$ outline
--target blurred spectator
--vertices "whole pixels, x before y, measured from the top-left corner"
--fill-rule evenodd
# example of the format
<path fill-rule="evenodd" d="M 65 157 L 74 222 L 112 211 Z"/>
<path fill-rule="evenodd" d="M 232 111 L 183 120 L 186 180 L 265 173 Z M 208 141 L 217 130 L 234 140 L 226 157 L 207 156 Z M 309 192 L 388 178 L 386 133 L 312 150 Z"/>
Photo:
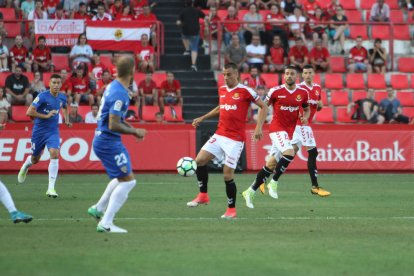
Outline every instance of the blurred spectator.
<path fill-rule="evenodd" d="M 273 43 L 273 38 L 275 35 L 279 36 L 283 45 L 282 47 L 286 50 L 289 46 L 287 36 L 286 24 L 287 20 L 281 12 L 276 4 L 272 4 L 271 7 L 270 11 L 271 12 L 266 15 L 266 22 L 265 26 L 267 37 L 267 43 L 268 47 L 271 47 Z"/>
<path fill-rule="evenodd" d="M 41 0 L 35 0 L 35 9 L 31 11 L 28 15 L 27 19 L 32 21 L 29 24 L 29 30 L 31 42 L 31 46 L 35 44 L 35 42 L 34 23 L 33 20 L 44 19 L 48 19 L 48 17 L 47 12 L 43 10 L 43 1 Z"/>
<path fill-rule="evenodd" d="M 317 0 L 305 0 L 303 4 L 304 17 L 305 16 L 309 18 L 310 17 L 314 17 L 316 13 L 316 9 L 319 8 L 321 9 L 322 8 L 320 4 Z"/>
<path fill-rule="evenodd" d="M 164 116 L 163 113 L 159 112 L 158 111 L 155 115 L 155 122 L 158 124 L 163 124 L 168 123 L 164 120 Z"/>
<path fill-rule="evenodd" d="M 51 14 L 50 15 L 50 19 L 60 20 L 69 19 L 69 17 L 65 12 L 63 8 L 63 4 L 59 3 L 55 8 L 55 12 Z M 60 1 L 58 0 L 57 0 L 58 2 Z"/>
<path fill-rule="evenodd" d="M 310 63 L 314 68 L 315 72 L 330 72 L 330 55 L 328 49 L 322 46 L 322 42 L 319 38 L 314 44 L 314 48 L 310 51 L 309 55 L 309 59 Z"/>
<path fill-rule="evenodd" d="M 410 11 L 414 10 L 413 9 L 414 1 L 412 0 L 401 0 L 400 2 L 400 6 L 402 3 L 402 6 L 406 8 Z"/>
<path fill-rule="evenodd" d="M 122 0 L 114 0 L 112 5 L 110 7 L 109 12 L 111 15 L 113 20 L 115 20 L 118 16 L 122 14 L 123 10 L 123 5 Z"/>
<path fill-rule="evenodd" d="M 294 9 L 294 14 L 289 16 L 288 17 L 287 19 L 290 24 L 290 30 L 294 37 L 296 38 L 300 38 L 302 39 L 304 43 L 306 43 L 306 39 L 304 33 L 304 23 L 306 22 L 306 18 L 302 15 L 302 11 L 299 6 Z M 294 23 L 296 22 L 301 22 L 299 23 Z"/>
<path fill-rule="evenodd" d="M 87 5 L 87 12 L 88 14 L 91 18 L 95 16 L 98 12 L 98 6 L 101 4 L 103 4 L 103 2 L 99 0 L 89 0 L 89 3 Z"/>
<path fill-rule="evenodd" d="M 86 3 L 82 2 L 80 2 L 78 8 L 73 10 L 77 10 L 74 12 L 72 12 L 72 16 L 70 16 L 74 19 L 82 20 L 82 19 L 86 21 L 87 20 L 91 19 L 90 18 L 87 12 L 87 8 Z M 71 1 L 65 1 L 65 6 L 67 2 L 73 2 Z M 65 9 L 66 11 L 66 8 Z"/>
<path fill-rule="evenodd" d="M 254 123 L 257 122 L 258 116 L 258 112 L 259 108 L 256 104 L 252 103 L 251 102 L 249 109 L 250 109 L 250 113 L 249 118 L 250 118 L 250 122 Z M 263 101 L 266 97 L 266 91 L 267 91 L 265 86 L 258 86 L 256 90 L 257 93 Z M 272 119 L 273 115 L 273 108 L 271 107 L 269 107 L 268 113 L 265 120 L 268 124 Z"/>
<path fill-rule="evenodd" d="M 60 91 L 60 92 L 64 93 L 67 97 L 67 101 L 68 103 L 72 103 L 73 99 L 72 94 L 72 84 L 71 79 L 72 78 L 68 77 L 68 73 L 66 69 L 62 69 L 60 73 L 60 75 L 62 79 L 62 85 Z M 46 86 L 49 86 L 48 82 L 47 84 L 46 82 Z"/>
<path fill-rule="evenodd" d="M 7 72 L 9 71 L 8 64 L 9 52 L 7 47 L 3 43 L 3 39 L 0 35 L 0 72 Z"/>
<path fill-rule="evenodd" d="M 194 7 L 192 0 L 186 0 L 187 7 L 182 10 L 179 16 L 177 21 L 177 25 L 182 27 L 182 38 L 185 49 L 184 55 L 189 55 L 191 49 L 191 71 L 198 71 L 196 64 L 197 63 L 198 49 L 200 37 L 200 30 L 199 19 L 205 17 L 204 13 L 200 10 Z"/>
<path fill-rule="evenodd" d="M 22 74 L 22 70 L 20 67 L 16 67 L 15 72 L 7 77 L 5 83 L 7 96 L 7 100 L 13 105 L 18 104 L 24 104 L 28 106 L 32 103 L 33 97 L 30 93 L 30 85 L 27 77 Z"/>
<path fill-rule="evenodd" d="M 43 5 L 45 10 L 48 14 L 50 16 L 54 15 L 57 9 L 57 5 L 58 7 L 59 3 L 62 9 L 61 10 L 63 11 L 63 2 L 62 4 L 60 0 L 43 0 Z"/>
<path fill-rule="evenodd" d="M 289 54 L 289 58 L 290 64 L 297 67 L 299 71 L 302 71 L 303 67 L 309 63 L 309 57 L 308 59 L 309 52 L 306 46 L 305 47 L 303 41 L 301 38 L 297 37 L 295 40 L 295 46 L 293 46 L 290 50 Z"/>
<path fill-rule="evenodd" d="M 217 8 L 213 6 L 209 8 L 209 14 L 204 19 L 204 31 L 203 29 L 204 35 L 204 42 L 205 42 L 207 47 L 208 47 L 211 37 L 211 40 L 217 41 L 218 37 L 218 31 L 220 19 L 217 14 Z"/>
<path fill-rule="evenodd" d="M 341 54 L 345 54 L 344 49 L 345 42 L 345 38 L 349 36 L 349 31 L 347 21 L 348 23 L 348 20 L 344 13 L 342 5 L 337 5 L 336 9 L 336 13 L 331 19 L 331 21 L 334 21 L 338 23 L 334 23 L 330 24 L 330 29 L 329 33 L 332 40 L 333 40 L 332 43 L 335 43 L 335 41 L 339 41 L 340 42 L 341 50 Z"/>
<path fill-rule="evenodd" d="M 11 106 L 10 102 L 8 101 L 6 96 L 6 92 L 3 87 L 0 87 L 0 127 L 4 127 L 8 120 L 8 113 Z"/>
<path fill-rule="evenodd" d="M 92 18 L 92 21 L 112 21 L 112 16 L 108 13 L 105 12 L 105 5 L 103 3 L 99 3 L 98 5 L 97 12 Z"/>
<path fill-rule="evenodd" d="M 386 1 L 382 0 L 377 0 L 377 3 L 374 3 L 371 8 L 370 15 L 370 21 L 377 22 L 388 22 L 390 17 L 390 8 L 388 4 L 384 3 Z"/>
<path fill-rule="evenodd" d="M 99 106 L 97 104 L 93 104 L 92 106 L 91 104 L 91 111 L 86 114 L 85 117 L 85 123 L 92 124 L 96 124 L 97 122 L 97 117 L 99 109 Z"/>
<path fill-rule="evenodd" d="M 38 45 L 33 51 L 32 55 L 33 71 L 36 72 L 40 71 L 43 72 L 49 72 L 54 70 L 54 67 L 52 63 L 52 59 L 50 47 L 46 46 L 46 39 L 43 35 L 38 38 Z"/>
<path fill-rule="evenodd" d="M 259 35 L 254 35 L 252 39 L 252 44 L 248 45 L 247 45 L 246 49 L 248 60 L 247 60 L 249 67 L 249 68 L 254 67 L 258 68 L 261 71 L 267 71 L 267 65 L 264 64 L 265 60 L 266 48 L 266 46 L 260 44 L 260 39 Z"/>
<path fill-rule="evenodd" d="M 72 68 L 74 68 L 80 63 L 85 63 L 90 64 L 93 56 L 93 51 L 91 46 L 87 44 L 87 40 L 86 35 L 85 33 L 78 35 L 78 40 L 76 45 L 74 45 L 71 51 L 69 56 L 70 58 Z"/>
<path fill-rule="evenodd" d="M 81 123 L 83 122 L 83 118 L 78 113 L 78 106 L 80 106 L 76 103 L 71 103 L 70 106 L 69 117 L 69 121 L 72 123 Z"/>
<path fill-rule="evenodd" d="M 235 7 L 231 6 L 227 8 L 227 15 L 224 20 L 223 26 L 224 28 L 224 32 L 223 39 L 226 46 L 230 44 L 231 39 L 233 35 L 237 35 L 239 38 L 239 42 L 244 45 L 244 39 L 242 29 L 242 24 L 238 23 L 225 23 L 228 21 L 238 21 L 240 20 L 237 15 Z"/>
<path fill-rule="evenodd" d="M 261 77 L 259 72 L 257 68 L 253 67 L 250 70 L 250 75 L 246 78 L 244 79 L 242 83 L 247 86 L 255 90 L 260 86 L 262 86 L 266 87 L 266 83 L 262 77 Z"/>
<path fill-rule="evenodd" d="M 336 9 L 338 5 L 339 5 L 338 0 L 331 0 L 331 1 L 326 7 L 324 13 L 328 20 L 332 18 L 336 13 Z"/>
<path fill-rule="evenodd" d="M 142 100 L 142 104 L 145 105 L 151 105 L 158 106 L 158 98 L 157 87 L 156 83 L 152 80 L 152 73 L 147 73 L 145 79 L 140 82 L 138 86 L 139 88 L 139 94 Z"/>
<path fill-rule="evenodd" d="M 30 85 L 30 93 L 32 94 L 33 98 L 36 98 L 38 94 L 47 90 L 41 78 L 41 76 L 40 72 L 35 72 L 34 74 L 34 78 Z"/>
<path fill-rule="evenodd" d="M 134 16 L 136 17 L 143 13 L 143 7 L 149 4 L 147 0 L 130 0 L 130 5 Z"/>
<path fill-rule="evenodd" d="M 373 48 L 369 50 L 368 57 L 369 55 L 369 63 L 371 64 L 374 73 L 380 73 L 384 74 L 386 73 L 386 69 L 387 57 L 386 49 L 381 45 L 382 41 L 381 39 L 375 39 Z"/>
<path fill-rule="evenodd" d="M 318 7 L 317 7 L 315 11 L 315 15 L 310 17 L 309 21 L 311 21 L 309 25 L 311 29 L 312 33 L 313 44 L 315 44 L 318 39 L 322 39 L 322 43 L 323 47 L 328 47 L 328 35 L 326 31 L 328 26 L 328 24 L 322 22 L 327 22 L 328 20 L 323 14 L 322 9 Z"/>
<path fill-rule="evenodd" d="M 408 124 L 410 119 L 406 116 L 402 114 L 402 109 L 400 101 L 395 97 L 395 91 L 390 87 L 387 88 L 388 97 L 380 101 L 380 114 L 384 117 L 386 121 L 389 121 L 389 123 L 403 123 Z"/>
<path fill-rule="evenodd" d="M 181 94 L 181 85 L 179 81 L 175 79 L 174 80 L 174 75 L 172 72 L 168 72 L 167 75 L 167 80 L 163 81 L 160 87 L 160 91 L 159 102 L 160 110 L 163 114 L 164 112 L 164 106 L 167 105 L 177 105 L 181 106 L 183 102 Z"/>
<path fill-rule="evenodd" d="M 266 56 L 267 62 L 269 68 L 269 72 L 274 73 L 274 72 L 281 73 L 283 72 L 285 67 L 288 63 L 288 56 L 287 52 L 282 46 L 281 40 L 279 36 L 274 36 L 273 39 L 273 43 L 272 47 L 269 48 Z"/>
<path fill-rule="evenodd" d="M 35 7 L 35 4 L 33 0 L 25 0 L 25 1 L 21 3 L 21 8 L 20 8 L 23 14 L 23 18 L 26 19 L 27 19 L 30 12 L 34 11 Z"/>
<path fill-rule="evenodd" d="M 243 25 L 244 31 L 244 40 L 246 44 L 247 45 L 252 43 L 252 37 L 255 35 L 259 35 L 261 44 L 262 43 L 263 45 L 266 41 L 264 27 L 265 26 L 261 23 L 256 23 L 264 21 L 262 16 L 258 11 L 256 4 L 253 3 L 249 5 L 249 12 L 244 15 L 243 20 L 245 22 L 255 22 L 253 23 L 246 23 Z"/>
<path fill-rule="evenodd" d="M 154 49 L 149 43 L 148 35 L 146 34 L 142 34 L 140 43 L 137 46 L 134 52 L 135 58 L 137 63 L 137 67 L 138 71 L 143 72 L 148 72 L 146 71 L 154 72 L 155 68 L 155 53 Z"/>
<path fill-rule="evenodd" d="M 4 24 L 3 17 L 3 13 L 0 12 L 0 36 L 3 40 L 5 39 L 7 35 L 7 31 Z"/>
<path fill-rule="evenodd" d="M 90 105 L 94 104 L 94 97 L 91 92 L 91 90 L 89 86 L 89 79 L 87 73 L 86 66 L 82 64 L 81 64 L 77 66 L 72 74 L 71 78 L 72 88 L 72 92 L 74 96 L 74 102 L 79 105 L 81 102 L 85 102 L 89 104 Z"/>
<path fill-rule="evenodd" d="M 249 68 L 248 64 L 246 62 L 247 58 L 247 54 L 245 46 L 241 45 L 240 44 L 239 36 L 237 34 L 233 34 L 232 38 L 231 43 L 226 49 L 225 54 L 225 62 L 228 63 L 234 63 L 238 66 L 239 70 L 243 72 L 247 72 Z"/>
<path fill-rule="evenodd" d="M 283 10 L 286 16 L 289 16 L 293 14 L 295 9 L 295 8 L 300 6 L 301 5 L 297 3 L 296 0 L 285 0 L 284 2 L 284 6 Z"/>
<path fill-rule="evenodd" d="M 143 13 L 139 14 L 136 19 L 139 21 L 152 21 L 155 23 L 148 23 L 148 25 L 150 28 L 150 33 L 151 45 L 154 47 L 156 47 L 157 35 L 156 37 L 157 28 L 157 24 L 154 22 L 157 21 L 157 18 L 155 14 L 151 12 L 151 9 L 149 5 L 144 5 L 143 8 Z"/>
<path fill-rule="evenodd" d="M 138 86 L 134 79 L 132 79 L 128 88 L 128 91 L 131 99 L 130 104 L 136 106 L 138 109 L 140 105 L 139 91 Z"/>
<path fill-rule="evenodd" d="M 124 7 L 123 5 L 122 13 L 118 14 L 117 15 L 116 20 L 125 21 L 131 21 L 135 20 L 135 18 L 131 13 L 131 9 L 129 5 L 125 5 Z"/>
<path fill-rule="evenodd" d="M 367 121 L 373 124 L 384 124 L 384 117 L 379 114 L 379 106 L 375 99 L 375 93 L 373 89 L 368 89 L 367 98 L 361 99 L 358 100 L 349 104 L 347 108 L 348 110 L 348 114 L 351 114 L 351 118 L 354 120 L 358 120 Z"/>
<path fill-rule="evenodd" d="M 84 6 L 86 12 L 86 6 L 87 0 L 65 0 L 64 3 L 64 10 L 70 14 L 73 19 L 74 14 L 78 12 L 79 11 L 81 6 Z M 76 19 L 80 19 L 82 18 L 78 18 Z"/>
<path fill-rule="evenodd" d="M 107 69 L 105 65 L 101 62 L 100 55 L 99 53 L 94 53 L 93 58 L 93 66 L 91 71 L 89 75 L 90 79 L 92 79 L 97 82 L 102 79 L 102 75 L 105 70 Z"/>
<path fill-rule="evenodd" d="M 372 68 L 368 60 L 368 52 L 362 45 L 363 40 L 361 36 L 356 37 L 356 46 L 355 46 L 350 50 L 348 62 L 349 63 L 348 67 L 349 73 L 362 72 L 372 73 Z"/>
<path fill-rule="evenodd" d="M 96 87 L 96 103 L 99 105 L 103 94 L 107 86 L 112 82 L 111 75 L 109 71 L 105 70 L 102 74 L 102 78 L 97 82 Z"/>

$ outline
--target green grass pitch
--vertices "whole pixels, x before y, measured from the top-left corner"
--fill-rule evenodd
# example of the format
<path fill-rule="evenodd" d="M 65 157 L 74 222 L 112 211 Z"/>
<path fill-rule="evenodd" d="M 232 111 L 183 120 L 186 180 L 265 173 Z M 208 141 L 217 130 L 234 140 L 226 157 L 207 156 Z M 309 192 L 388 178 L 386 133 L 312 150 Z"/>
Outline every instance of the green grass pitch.
<path fill-rule="evenodd" d="M 103 191 L 109 179 L 104 175 L 59 175 L 56 188 L 61 198 L 53 199 L 45 197 L 47 175 L 28 175 L 25 185 L 17 185 L 16 175 L 1 176 L 12 194 L 18 208 L 33 215 L 35 219 L 29 224 L 12 224 L 4 208 L 0 208 L 0 275 L 305 275 L 414 275 L 414 175 L 343 174 L 321 175 L 319 182 L 333 194 L 327 198 L 320 198 L 309 193 L 309 175 L 289 174 L 282 176 L 279 186 L 279 199 L 275 200 L 257 193 L 254 210 L 246 208 L 240 193 L 252 182 L 254 175 L 241 173 L 235 177 L 238 188 L 238 220 L 226 221 L 219 219 L 226 207 L 225 189 L 221 174 L 211 174 L 209 186 L 211 205 L 194 208 L 187 208 L 185 203 L 194 197 L 198 189 L 194 177 L 186 178 L 171 174 L 138 174 L 136 178 L 138 183 L 123 209 L 118 213 L 116 224 L 129 230 L 127 235 L 96 233 L 96 222 L 87 216 L 87 208 L 95 203 Z"/>

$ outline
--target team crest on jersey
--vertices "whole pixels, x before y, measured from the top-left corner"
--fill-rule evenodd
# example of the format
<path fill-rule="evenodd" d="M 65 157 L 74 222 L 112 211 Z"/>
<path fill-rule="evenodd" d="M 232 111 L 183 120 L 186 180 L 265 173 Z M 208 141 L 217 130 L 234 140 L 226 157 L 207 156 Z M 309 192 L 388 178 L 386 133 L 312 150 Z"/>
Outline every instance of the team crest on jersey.
<path fill-rule="evenodd" d="M 240 99 L 240 97 L 239 93 L 236 93 L 231 97 L 236 100 Z"/>
<path fill-rule="evenodd" d="M 301 95 L 297 95 L 296 98 L 297 101 L 301 101 L 302 99 Z"/>

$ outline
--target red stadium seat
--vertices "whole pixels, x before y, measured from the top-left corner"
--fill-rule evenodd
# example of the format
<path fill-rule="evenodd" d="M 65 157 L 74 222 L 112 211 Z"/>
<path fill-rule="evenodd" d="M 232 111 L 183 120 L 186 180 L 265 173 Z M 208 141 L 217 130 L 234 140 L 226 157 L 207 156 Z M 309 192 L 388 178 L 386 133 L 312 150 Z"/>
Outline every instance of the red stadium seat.
<path fill-rule="evenodd" d="M 14 105 L 11 107 L 12 117 L 11 119 L 16 122 L 30 122 L 31 120 L 31 118 L 30 117 L 26 115 L 27 109 L 29 107 L 25 106 L 22 106 Z"/>
<path fill-rule="evenodd" d="M 136 82 L 137 86 L 138 86 L 141 81 L 145 79 L 145 73 L 135 73 L 134 76 L 134 81 Z"/>
<path fill-rule="evenodd" d="M 368 34 L 367 29 L 365 25 L 350 25 L 349 30 L 350 28 L 350 38 L 355 39 L 359 36 L 361 36 L 363 40 L 369 39 L 368 38 Z"/>
<path fill-rule="evenodd" d="M 152 122 L 156 120 L 155 118 L 155 114 L 160 111 L 159 107 L 157 106 L 144 106 L 146 105 L 142 106 L 142 118 L 145 122 L 146 121 Z M 166 110 L 169 107 L 165 107 Z"/>
<path fill-rule="evenodd" d="M 375 94 L 375 99 L 378 103 L 382 102 L 380 101 L 388 97 L 388 93 L 385 91 L 376 91 Z"/>
<path fill-rule="evenodd" d="M 83 119 L 84 121 L 85 119 L 85 117 L 87 113 L 91 111 L 91 107 L 88 105 L 80 105 L 78 108 L 78 113 Z"/>
<path fill-rule="evenodd" d="M 328 89 L 342 89 L 343 87 L 343 75 L 341 74 L 325 74 L 325 88 Z"/>
<path fill-rule="evenodd" d="M 380 38 L 378 39 L 386 40 L 390 39 L 390 30 L 389 26 L 383 25 L 373 25 L 372 24 L 371 29 L 372 38 L 375 39 Z M 395 33 L 394 34 L 395 36 Z"/>
<path fill-rule="evenodd" d="M 399 22 L 405 22 L 404 17 L 403 11 L 398 9 L 394 9 L 396 10 L 390 10 L 390 21 L 394 23 Z"/>
<path fill-rule="evenodd" d="M 364 74 L 347 74 L 346 77 L 346 83 L 348 88 L 353 89 L 364 89 L 366 88 L 364 78 Z"/>
<path fill-rule="evenodd" d="M 393 34 L 395 39 L 400 40 L 410 40 L 411 38 L 409 27 L 409 26 L 405 24 L 403 25 L 394 25 L 393 28 Z"/>
<path fill-rule="evenodd" d="M 376 3 L 376 0 L 364 0 L 360 2 L 360 8 L 366 10 L 370 10 L 373 4 Z M 345 1 L 347 0 L 343 0 Z"/>
<path fill-rule="evenodd" d="M 340 90 L 338 91 L 331 91 L 331 104 L 335 106 L 347 106 L 349 103 L 349 95 L 347 91 Z"/>
<path fill-rule="evenodd" d="M 0 75 L 0 86 L 3 87 L 5 86 L 6 78 L 12 73 L 8 72 L 1 72 Z"/>
<path fill-rule="evenodd" d="M 332 123 L 334 122 L 333 113 L 333 108 L 331 107 L 325 107 L 320 110 L 321 111 L 316 112 L 315 117 L 315 121 L 321 123 Z"/>
<path fill-rule="evenodd" d="M 347 10 L 346 9 L 345 14 L 350 22 L 363 22 L 361 12 L 358 10 Z M 360 24 L 359 26 L 361 26 Z"/>
<path fill-rule="evenodd" d="M 408 73 L 414 72 L 414 58 L 410 57 L 400 57 L 398 61 L 398 70 L 401 72 L 410 72 Z"/>
<path fill-rule="evenodd" d="M 321 96 L 321 100 L 324 106 L 328 105 L 328 99 L 326 91 L 322 91 Z"/>
<path fill-rule="evenodd" d="M 6 37 L 10 38 L 14 38 L 18 35 L 21 35 L 21 31 L 22 25 L 19 23 L 4 23 L 5 30 L 7 31 L 7 35 Z"/>
<path fill-rule="evenodd" d="M 357 9 L 356 5 L 355 0 L 340 0 L 339 2 L 343 7 L 346 10 L 355 10 Z"/>
<path fill-rule="evenodd" d="M 44 72 L 42 78 L 42 80 L 46 87 L 49 87 L 50 78 L 52 74 L 55 74 L 51 72 Z"/>
<path fill-rule="evenodd" d="M 387 86 L 385 80 L 385 75 L 381 74 L 368 74 L 368 88 L 379 89 L 386 89 Z"/>
<path fill-rule="evenodd" d="M 412 119 L 413 117 L 414 119 L 414 107 L 405 107 L 404 109 L 403 107 L 402 113 Z"/>
<path fill-rule="evenodd" d="M 272 73 L 267 74 L 263 73 L 265 74 L 261 74 L 261 76 L 264 80 L 267 88 L 271 88 L 277 86 L 279 86 L 279 74 L 270 74 Z"/>
<path fill-rule="evenodd" d="M 414 106 L 414 92 L 410 92 L 406 91 L 408 92 L 397 92 L 396 95 L 397 98 L 400 102 L 402 106 L 410 106 L 410 107 Z"/>
<path fill-rule="evenodd" d="M 409 87 L 408 79 L 408 75 L 404 74 L 393 74 L 395 75 L 391 75 L 391 85 L 393 88 L 394 89 L 408 89 Z"/>
<path fill-rule="evenodd" d="M 165 106 L 164 113 L 164 117 L 166 121 L 171 122 L 182 122 L 184 121 L 182 115 L 182 106 Z M 175 112 L 175 116 L 174 114 Z"/>
<path fill-rule="evenodd" d="M 400 7 L 398 1 L 399 0 L 388 0 L 386 2 L 389 6 L 392 13 L 393 10 L 397 10 L 401 8 Z"/>
<path fill-rule="evenodd" d="M 337 107 L 336 110 L 336 122 L 341 123 L 351 123 L 355 122 L 351 119 L 351 115 L 353 114 L 348 114 L 348 112 L 347 107 Z"/>
<path fill-rule="evenodd" d="M 0 8 L 0 11 L 3 15 L 3 20 L 6 21 L 10 20 L 14 20 L 16 19 L 16 15 L 15 10 L 14 8 Z"/>
<path fill-rule="evenodd" d="M 345 61 L 343 56 L 331 56 L 330 61 L 330 67 L 333 73 L 345 73 L 346 71 L 345 65 Z"/>
<path fill-rule="evenodd" d="M 351 94 L 352 102 L 354 102 L 358 100 L 367 98 L 367 92 L 365 91 L 353 91 Z"/>
<path fill-rule="evenodd" d="M 315 73 L 313 82 L 319 84 L 322 88 L 322 83 L 321 74 L 317 73 Z"/>
<path fill-rule="evenodd" d="M 64 69 L 68 70 L 70 68 L 69 63 L 68 57 L 69 56 L 65 55 L 52 54 L 52 63 L 54 64 L 55 68 L 56 71 L 60 71 L 60 70 Z"/>
<path fill-rule="evenodd" d="M 167 74 L 163 72 L 156 72 L 152 74 L 154 75 L 153 76 L 152 78 L 157 85 L 157 87 L 160 87 L 162 82 L 166 80 L 167 78 Z"/>

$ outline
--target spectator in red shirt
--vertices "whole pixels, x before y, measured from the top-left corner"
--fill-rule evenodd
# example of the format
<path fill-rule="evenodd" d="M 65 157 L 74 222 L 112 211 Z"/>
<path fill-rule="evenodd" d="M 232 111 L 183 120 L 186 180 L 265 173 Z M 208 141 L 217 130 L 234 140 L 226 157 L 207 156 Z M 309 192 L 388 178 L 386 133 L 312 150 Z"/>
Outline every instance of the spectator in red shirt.
<path fill-rule="evenodd" d="M 330 59 L 330 55 L 328 49 L 322 46 L 322 41 L 319 39 L 315 42 L 314 47 L 310 52 L 309 55 L 310 64 L 315 68 L 313 69 L 317 72 L 330 72 L 330 65 L 329 61 Z"/>
<path fill-rule="evenodd" d="M 104 70 L 102 73 L 102 76 L 100 80 L 99 79 L 96 85 L 96 103 L 99 105 L 103 94 L 106 88 L 112 81 L 110 72 L 108 70 Z"/>
<path fill-rule="evenodd" d="M 81 2 L 79 5 L 79 10 L 76 12 L 72 14 L 72 18 L 74 19 L 83 20 L 81 19 L 85 20 L 85 21 L 90 19 L 90 18 L 87 12 L 87 7 L 85 3 Z"/>
<path fill-rule="evenodd" d="M 313 44 L 315 44 L 318 39 L 322 39 L 322 43 L 323 47 L 328 47 L 328 35 L 326 32 L 328 25 L 327 23 L 322 23 L 328 21 L 324 15 L 322 9 L 318 6 L 315 11 L 315 15 L 310 17 L 309 20 L 310 24 L 309 25 L 311 29 L 312 33 Z"/>
<path fill-rule="evenodd" d="M 271 6 L 270 13 L 267 14 L 265 18 L 266 21 L 265 28 L 267 36 L 267 41 L 268 47 L 271 47 L 273 43 L 273 37 L 275 36 L 279 36 L 283 44 L 283 48 L 285 48 L 285 49 L 289 47 L 288 43 L 287 34 L 286 23 L 287 21 L 283 14 L 280 12 L 279 8 L 276 4 L 272 4 Z"/>
<path fill-rule="evenodd" d="M 144 72 L 151 71 L 149 72 L 154 72 L 155 68 L 154 48 L 150 45 L 149 44 L 148 34 L 142 34 L 140 43 L 137 47 L 135 51 L 135 56 L 137 63 L 137 67 L 139 71 Z"/>
<path fill-rule="evenodd" d="M 72 103 L 73 99 L 72 94 L 72 84 L 71 80 L 68 76 L 68 73 L 66 69 L 62 69 L 60 73 L 60 75 L 62 78 L 62 85 L 60 91 L 60 92 L 64 93 L 67 97 L 67 101 L 68 103 Z M 45 86 L 49 86 L 48 82 Z"/>
<path fill-rule="evenodd" d="M 91 92 L 91 90 L 89 86 L 89 79 L 87 73 L 86 65 L 84 64 L 80 64 L 75 68 L 75 72 L 73 72 L 71 79 L 72 86 L 74 97 L 74 102 L 79 105 L 79 103 L 83 102 L 87 102 L 90 105 L 94 104 L 95 101 L 94 96 Z"/>
<path fill-rule="evenodd" d="M 115 20 L 118 16 L 122 14 L 123 8 L 122 0 L 114 0 L 114 2 L 111 6 L 109 10 L 109 12 L 111 15 L 113 20 Z"/>
<path fill-rule="evenodd" d="M 63 4 L 58 4 L 56 7 L 55 12 L 49 16 L 51 18 L 49 19 L 60 20 L 69 19 L 69 18 L 64 11 L 63 6 Z"/>
<path fill-rule="evenodd" d="M 158 106 L 158 100 L 157 102 L 158 96 L 157 86 L 156 84 L 152 79 L 152 73 L 147 73 L 145 79 L 140 82 L 138 86 L 139 90 L 139 94 L 143 105 L 151 105 Z"/>
<path fill-rule="evenodd" d="M 167 75 L 167 80 L 163 81 L 160 87 L 160 91 L 159 102 L 160 110 L 163 114 L 164 112 L 164 105 L 177 105 L 181 106 L 183 101 L 182 102 L 181 89 L 181 85 L 179 81 L 175 79 L 174 80 L 174 75 L 172 72 L 168 72 Z"/>
<path fill-rule="evenodd" d="M 46 46 L 46 39 L 43 35 L 38 38 L 38 46 L 34 49 L 32 54 L 33 56 L 33 71 L 35 72 L 39 71 L 44 72 L 52 72 L 54 71 L 54 67 L 52 63 L 52 59 L 51 52 L 50 48 Z"/>
<path fill-rule="evenodd" d="M 213 7 L 210 7 L 209 14 L 204 19 L 204 42 L 208 44 L 210 40 L 210 35 L 212 40 L 217 40 L 218 38 L 219 33 L 218 31 L 220 19 L 217 14 L 217 9 L 215 6 L 211 6 Z"/>
<path fill-rule="evenodd" d="M 349 63 L 348 67 L 349 73 L 362 72 L 372 73 L 372 68 L 370 64 L 369 65 L 368 55 L 368 51 L 362 45 L 363 40 L 361 36 L 356 37 L 356 46 L 355 46 L 350 50 L 348 63 Z"/>
<path fill-rule="evenodd" d="M 57 9 L 57 6 L 62 2 L 59 0 L 43 0 L 43 4 L 44 8 L 48 14 L 50 18 L 54 18 L 53 17 Z M 63 11 L 63 2 L 61 5 Z"/>
<path fill-rule="evenodd" d="M 288 63 L 288 56 L 286 50 L 282 47 L 281 38 L 277 35 L 273 37 L 273 43 L 272 47 L 269 48 L 267 53 L 266 58 L 268 65 L 269 70 L 271 73 L 278 72 L 276 73 L 281 73 L 283 72 L 285 67 Z"/>
<path fill-rule="evenodd" d="M 338 0 L 331 0 L 331 2 L 326 6 L 324 14 L 329 19 L 333 17 L 336 13 L 336 9 L 339 4 L 338 5 Z"/>
<path fill-rule="evenodd" d="M 19 67 L 26 70 L 27 72 L 31 72 L 31 67 L 32 63 L 30 59 L 29 58 L 29 53 L 27 49 L 23 44 L 23 39 L 21 35 L 17 35 L 15 39 L 15 44 L 10 50 L 10 55 L 12 71 L 14 72 L 16 67 Z"/>
<path fill-rule="evenodd" d="M 157 29 L 157 25 L 155 22 L 157 21 L 157 17 L 152 13 L 149 5 L 145 5 L 144 7 L 143 5 L 143 13 L 139 14 L 136 19 L 139 21 L 155 21 L 154 22 L 154 23 L 149 23 L 148 26 L 150 26 L 151 38 L 151 45 L 154 47 L 156 47 L 156 43 L 157 39 L 156 35 Z"/>
<path fill-rule="evenodd" d="M 235 34 L 239 37 L 240 44 L 244 44 L 244 38 L 242 30 L 242 24 L 238 23 L 225 23 L 228 21 L 238 21 L 240 20 L 238 16 L 237 15 L 235 7 L 231 6 L 229 6 L 227 10 L 228 14 L 225 18 L 224 21 L 223 28 L 224 26 L 224 32 L 223 39 L 226 46 L 228 46 L 230 43 L 232 35 Z"/>
<path fill-rule="evenodd" d="M 260 75 L 259 71 L 256 67 L 252 67 L 250 70 L 250 76 L 249 76 L 243 80 L 243 84 L 255 90 L 260 86 L 266 86 L 266 84 L 264 80 Z"/>
<path fill-rule="evenodd" d="M 130 5 L 134 15 L 137 17 L 138 16 L 142 13 L 143 13 L 143 7 L 149 4 L 147 0 L 130 0 Z"/>
<path fill-rule="evenodd" d="M 315 15 L 316 11 L 317 8 L 321 8 L 321 7 L 320 3 L 316 0 L 308 0 L 303 3 L 303 5 L 304 15 L 309 18 Z"/>
<path fill-rule="evenodd" d="M 98 6 L 97 13 L 94 17 L 93 15 L 92 21 L 112 21 L 112 16 L 108 13 L 105 12 L 105 5 L 102 3 L 101 2 Z"/>
<path fill-rule="evenodd" d="M 290 49 L 289 56 L 290 64 L 297 67 L 299 69 L 298 70 L 302 71 L 303 67 L 308 64 L 308 56 L 309 52 L 307 48 L 304 45 L 303 40 L 299 37 L 298 36 L 295 40 L 295 46 L 294 46 Z"/>
<path fill-rule="evenodd" d="M 118 14 L 117 15 L 116 20 L 125 21 L 131 21 L 135 20 L 135 18 L 131 13 L 131 9 L 129 5 L 125 5 L 124 7 L 123 5 L 122 13 Z"/>
<path fill-rule="evenodd" d="M 93 65 L 92 69 L 90 73 L 90 78 L 95 80 L 97 81 L 101 80 L 103 71 L 107 70 L 106 66 L 101 62 L 100 55 L 99 53 L 94 53 L 93 58 Z"/>

